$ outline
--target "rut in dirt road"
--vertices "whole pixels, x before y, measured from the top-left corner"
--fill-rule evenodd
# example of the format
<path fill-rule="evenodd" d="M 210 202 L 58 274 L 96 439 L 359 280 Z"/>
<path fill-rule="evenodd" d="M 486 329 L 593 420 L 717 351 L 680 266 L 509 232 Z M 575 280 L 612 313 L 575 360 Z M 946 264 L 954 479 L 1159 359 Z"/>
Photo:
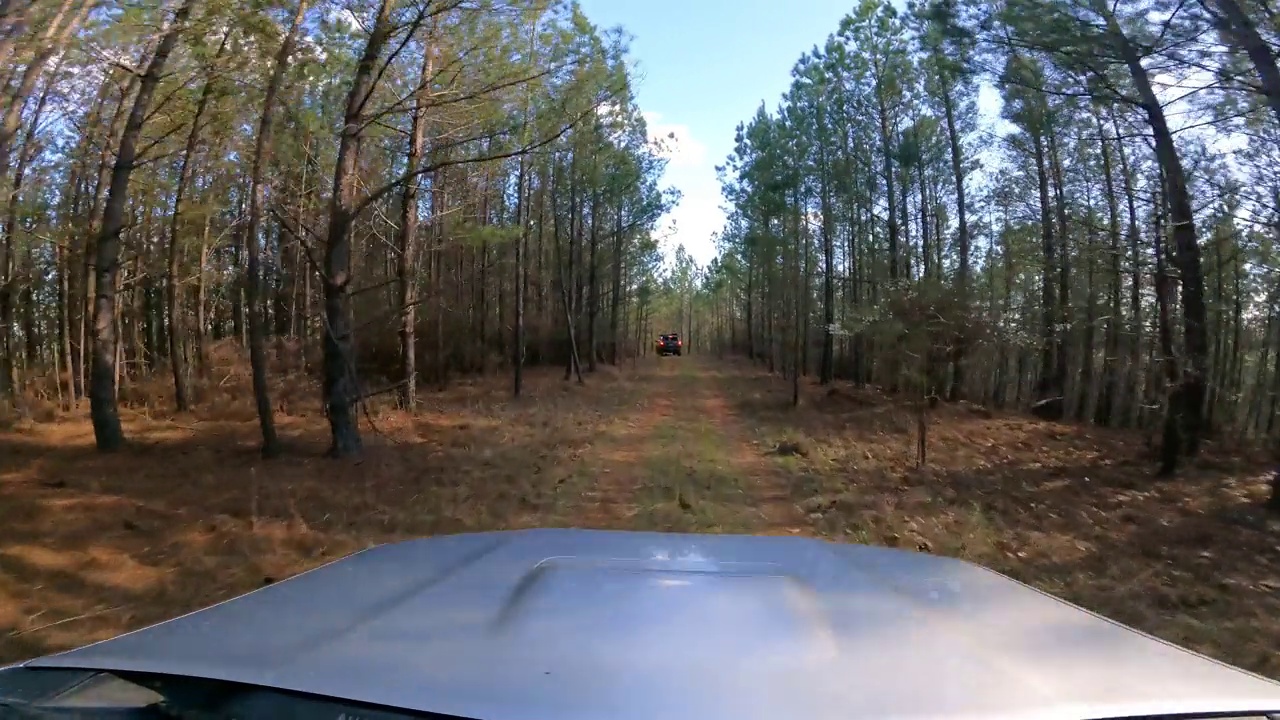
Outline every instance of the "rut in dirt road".
<path fill-rule="evenodd" d="M 627 529 L 736 532 L 758 534 L 801 533 L 804 521 L 789 497 L 786 477 L 749 441 L 748 427 L 725 396 L 725 380 L 707 357 L 659 358 L 637 378 L 643 385 L 643 396 L 630 416 L 615 420 L 615 432 L 594 445 L 580 460 L 581 505 L 570 513 L 585 526 Z"/>

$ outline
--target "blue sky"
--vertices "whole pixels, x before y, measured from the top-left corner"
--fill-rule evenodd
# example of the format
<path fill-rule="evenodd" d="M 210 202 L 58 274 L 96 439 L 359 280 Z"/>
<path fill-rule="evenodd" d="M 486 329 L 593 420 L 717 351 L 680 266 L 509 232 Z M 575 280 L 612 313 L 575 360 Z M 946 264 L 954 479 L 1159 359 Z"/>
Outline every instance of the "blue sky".
<path fill-rule="evenodd" d="M 647 117 L 651 136 L 664 138 L 673 132 L 677 142 L 671 150 L 665 184 L 682 190 L 683 200 L 663 222 L 664 248 L 669 256 L 680 243 L 704 266 L 716 255 L 711 235 L 722 228 L 724 216 L 715 166 L 723 163 L 732 148 L 735 126 L 753 116 L 762 100 L 772 112 L 790 83 L 790 71 L 803 53 L 823 44 L 859 0 L 578 0 L 587 16 L 600 28 L 622 27 L 632 36 L 631 55 L 636 66 L 638 104 Z M 999 93 L 987 82 L 981 82 L 978 107 L 985 123 L 1003 133 L 1009 126 L 1000 119 Z M 1001 162 L 995 145 L 988 141 L 980 152 L 992 166 Z M 1154 78 L 1159 92 L 1168 92 L 1165 83 L 1174 81 L 1159 74 Z M 1177 124 L 1195 119 L 1170 117 Z M 902 10 L 904 0 L 892 0 Z"/>
<path fill-rule="evenodd" d="M 839 20 L 853 8 L 855 0 L 579 0 L 586 15 L 600 28 L 623 26 L 633 38 L 631 48 L 638 72 L 637 102 L 648 118 L 651 134 L 664 137 L 673 132 L 677 141 L 671 152 L 665 183 L 681 189 L 684 200 L 669 216 L 678 230 L 665 241 L 669 251 L 682 243 L 701 265 L 716 255 L 710 236 L 721 228 L 724 219 L 715 168 L 731 152 L 735 125 L 750 118 L 763 99 L 772 110 L 790 83 L 790 71 L 801 54 L 818 45 L 837 29 Z"/>

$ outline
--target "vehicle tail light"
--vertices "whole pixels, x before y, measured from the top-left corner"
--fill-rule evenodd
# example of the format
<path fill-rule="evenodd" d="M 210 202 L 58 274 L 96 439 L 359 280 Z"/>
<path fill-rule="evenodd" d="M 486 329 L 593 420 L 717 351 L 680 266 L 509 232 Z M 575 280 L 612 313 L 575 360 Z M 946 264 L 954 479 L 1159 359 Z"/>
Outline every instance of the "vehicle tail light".
<path fill-rule="evenodd" d="M 682 341 L 679 341 L 678 339 L 677 344 L 678 346 L 682 346 Z"/>

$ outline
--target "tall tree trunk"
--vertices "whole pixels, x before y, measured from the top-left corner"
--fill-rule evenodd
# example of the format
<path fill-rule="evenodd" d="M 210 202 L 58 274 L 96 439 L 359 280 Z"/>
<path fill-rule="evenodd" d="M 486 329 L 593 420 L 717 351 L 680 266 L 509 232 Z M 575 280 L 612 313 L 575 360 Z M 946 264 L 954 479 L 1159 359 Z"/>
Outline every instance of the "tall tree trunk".
<path fill-rule="evenodd" d="M 1138 53 L 1103 0 L 1091 0 L 1107 20 L 1108 30 L 1128 69 L 1152 130 L 1157 159 L 1166 179 L 1175 262 L 1181 276 L 1181 297 L 1183 310 L 1185 362 L 1177 396 L 1179 412 L 1170 414 L 1169 423 L 1178 423 L 1183 436 L 1181 446 L 1193 457 L 1198 451 L 1202 432 L 1202 417 L 1207 378 L 1208 346 L 1201 260 L 1193 210 L 1182 164 L 1162 107 L 1154 91 Z M 1164 464 L 1171 473 L 1169 453 L 1167 449 Z"/>
<path fill-rule="evenodd" d="M 212 215 L 206 214 L 201 240 L 196 271 L 196 286 L 194 294 L 196 329 L 195 327 L 196 364 L 198 373 L 203 377 L 207 375 L 210 366 L 208 352 L 208 338 L 209 326 L 207 296 L 208 279 L 207 274 L 209 249 L 211 233 Z"/>
<path fill-rule="evenodd" d="M 488 349 L 488 322 L 489 318 L 488 299 L 488 283 L 489 245 L 487 236 L 482 235 L 479 251 L 472 249 L 473 264 L 478 285 L 478 297 L 476 301 L 475 326 L 478 325 L 476 336 L 478 343 L 479 360 L 475 365 L 482 373 L 487 371 Z M 481 205 L 479 225 L 482 229 L 490 223 L 490 173 L 486 170 L 481 191 Z"/>
<path fill-rule="evenodd" d="M 527 344 L 525 320 L 528 285 L 528 268 L 529 228 L 531 212 L 530 204 L 531 198 L 526 197 L 530 182 L 527 176 L 530 171 L 528 159 L 524 154 L 519 157 L 519 168 L 517 178 L 517 192 L 516 221 L 519 227 L 516 245 L 515 281 L 514 285 L 515 303 L 513 363 L 513 396 L 519 399 L 523 390 L 523 375 Z M 522 138 L 527 144 L 527 129 L 532 96 L 526 91 L 522 121 Z M 537 28 L 534 22 L 529 29 L 530 57 L 537 58 Z"/>
<path fill-rule="evenodd" d="M 347 308 L 348 289 L 351 278 L 351 235 L 357 207 L 358 179 L 358 147 L 365 128 L 364 106 L 376 85 L 375 68 L 392 31 L 391 14 L 392 0 L 380 0 L 369 35 L 356 68 L 347 99 L 335 168 L 323 265 L 324 318 L 323 363 L 323 390 L 331 432 L 330 456 L 347 457 L 359 454 L 362 449 L 355 404 L 359 401 L 359 390 L 351 350 L 351 324 Z"/>
<path fill-rule="evenodd" d="M 576 264 L 578 237 L 581 227 L 579 199 L 578 152 L 575 148 L 572 152 L 569 169 L 570 197 L 568 239 L 567 259 L 568 267 L 566 272 L 562 256 L 557 257 L 557 270 L 560 275 L 560 281 L 565 311 L 569 348 L 564 378 L 567 382 L 576 371 L 580 384 L 582 380 L 575 326 L 577 307 L 577 268 Z M 555 248 L 557 253 L 562 252 L 558 237 Z"/>
<path fill-rule="evenodd" d="M 813 261 L 812 245 L 804 231 L 803 220 L 798 223 L 804 255 L 802 286 L 803 293 L 801 310 L 803 319 L 802 352 L 801 373 L 803 377 L 808 375 L 810 366 L 809 357 L 811 341 L 812 299 L 811 284 Z M 691 322 L 689 336 L 692 342 L 694 336 L 692 322 L 694 316 L 693 301 L 694 296 L 691 291 Z"/>
<path fill-rule="evenodd" d="M 1074 324 L 1070 288 L 1070 239 L 1068 234 L 1065 189 L 1057 132 L 1051 129 L 1048 139 L 1049 156 L 1055 208 L 1058 274 L 1057 322 L 1055 372 L 1054 384 L 1060 393 L 1064 393 L 1064 413 L 1068 411 L 1065 393 L 1067 388 L 1069 359 L 1068 352 L 1071 346 L 1070 330 Z"/>
<path fill-rule="evenodd" d="M 1237 244 L 1232 260 L 1233 272 L 1233 323 L 1231 369 L 1228 391 L 1229 396 L 1232 400 L 1233 410 L 1239 407 L 1244 388 L 1243 373 L 1243 357 L 1242 338 L 1243 326 L 1242 268 L 1243 260 Z"/>
<path fill-rule="evenodd" d="M 1114 180 L 1111 152 L 1111 141 L 1107 136 L 1100 114 L 1095 116 L 1095 123 L 1098 130 L 1108 211 L 1108 250 L 1110 258 L 1109 311 L 1106 328 L 1103 371 L 1104 379 L 1103 397 L 1093 421 L 1114 427 L 1120 413 L 1120 368 L 1119 353 L 1121 321 L 1121 286 L 1122 282 L 1119 209 Z"/>
<path fill-rule="evenodd" d="M 830 189 L 830 169 L 827 161 L 826 146 L 823 141 L 819 146 L 820 159 L 818 171 L 820 175 L 821 228 L 823 247 L 824 274 L 823 287 L 823 345 L 820 369 L 820 384 L 825 385 L 831 383 L 834 377 L 835 273 L 834 236 L 832 225 L 834 219 Z"/>
<path fill-rule="evenodd" d="M 1042 281 L 1042 341 L 1039 385 L 1037 394 L 1038 400 L 1050 400 L 1061 396 L 1063 388 L 1058 385 L 1059 375 L 1056 370 L 1058 337 L 1057 328 L 1058 317 L 1055 269 L 1057 256 L 1051 205 L 1048 171 L 1043 137 L 1038 132 L 1033 138 L 1039 193 L 1040 215 L 1043 256 Z M 1056 417 L 1061 413 L 1055 412 L 1049 416 Z"/>
<path fill-rule="evenodd" d="M 756 276 L 754 258 L 754 253 L 749 246 L 747 253 L 747 275 L 745 317 L 747 352 L 749 358 L 754 362 L 757 358 L 756 345 L 757 335 L 755 329 L 755 296 L 756 292 L 754 282 Z"/>
<path fill-rule="evenodd" d="M 68 365 L 71 407 L 78 407 L 80 399 L 84 397 L 84 368 L 85 362 L 84 331 L 91 295 L 87 290 L 89 246 L 84 233 L 72 227 L 65 260 L 66 279 L 66 310 L 68 330 L 66 357 Z M 89 195 L 90 150 L 95 131 L 91 130 L 82 137 L 68 183 L 73 188 L 68 218 L 74 218 L 77 225 L 87 228 L 94 224 L 93 207 L 85 208 Z M 86 128 L 100 128 L 110 90 L 114 85 L 114 72 L 107 70 L 86 117 Z"/>
<path fill-rule="evenodd" d="M 1154 206 L 1155 230 L 1153 234 L 1153 247 L 1156 263 L 1155 290 L 1157 301 L 1158 333 L 1161 357 L 1160 364 L 1165 373 L 1168 386 L 1160 475 L 1171 475 L 1176 469 L 1182 437 L 1179 427 L 1175 420 L 1183 409 L 1180 405 L 1178 384 L 1179 374 L 1173 348 L 1171 323 L 1168 306 L 1169 285 L 1170 281 L 1166 267 L 1165 231 L 1162 221 L 1168 206 L 1168 199 L 1163 187 Z"/>
<path fill-rule="evenodd" d="M 401 195 L 400 220 L 398 231 L 396 279 L 398 287 L 401 318 L 400 338 L 401 386 L 399 395 L 401 408 L 412 409 L 417 403 L 416 327 L 417 319 L 417 279 L 416 275 L 419 190 L 420 179 L 414 178 L 404 184 Z M 425 114 L 433 72 L 433 49 L 430 45 L 426 48 L 416 90 L 410 124 L 409 145 L 406 157 L 406 167 L 412 169 L 418 166 L 422 157 L 425 140 Z"/>
<path fill-rule="evenodd" d="M 624 261 L 622 249 L 623 219 L 622 208 L 620 204 L 616 209 L 612 248 L 613 263 L 612 294 L 610 300 L 610 363 L 616 366 L 619 361 L 619 357 L 621 337 L 619 333 L 619 318 L 623 285 L 623 273 Z"/>
<path fill-rule="evenodd" d="M 970 254 L 970 241 L 966 207 L 965 180 L 962 158 L 962 151 L 955 117 L 954 104 L 950 88 L 944 81 L 941 93 L 948 136 L 951 163 L 956 192 L 959 267 L 957 277 L 959 294 L 967 313 L 969 298 Z M 953 356 L 953 374 L 948 399 L 953 402 L 961 398 L 965 379 L 964 365 L 967 349 L 966 333 L 961 332 Z"/>
<path fill-rule="evenodd" d="M 888 225 L 888 265 L 890 281 L 896 281 L 899 276 L 899 231 L 893 167 L 893 152 L 889 123 L 889 112 L 880 68 L 876 67 L 875 91 L 877 104 L 882 156 L 883 154 L 883 174 L 886 184 L 887 206 L 886 218 Z"/>
<path fill-rule="evenodd" d="M 166 64 L 197 1 L 185 0 L 166 29 L 140 80 L 137 94 L 120 140 L 105 204 L 96 250 L 94 321 L 94 339 L 90 394 L 92 420 L 98 449 L 107 452 L 118 450 L 123 444 L 124 437 L 117 409 L 116 382 L 118 342 L 115 324 L 120 247 L 131 175 L 136 162 L 137 144 L 153 98 Z"/>
<path fill-rule="evenodd" d="M 246 337 L 244 303 L 244 283 L 233 283 L 228 290 L 230 297 L 230 315 L 232 334 L 236 341 L 245 344 Z M 242 267 L 245 262 L 245 229 L 243 223 L 237 223 L 232 233 L 231 244 L 231 252 L 234 267 Z M 240 218 L 245 216 L 246 209 L 242 198 L 238 205 L 235 217 Z"/>
<path fill-rule="evenodd" d="M 558 215 L 553 214 L 554 234 L 555 263 L 559 277 L 559 284 L 568 338 L 568 356 L 565 377 L 566 382 L 575 372 L 578 384 L 584 383 L 577 347 L 574 323 L 571 280 L 572 266 L 566 274 L 564 259 L 561 248 Z M 571 224 L 569 235 L 570 246 L 567 261 L 572 265 L 572 257 L 574 228 L 572 221 L 574 213 L 570 210 Z M 570 194 L 576 201 L 576 191 Z"/>
<path fill-rule="evenodd" d="M 588 371 L 596 372 L 598 351 L 596 326 L 599 312 L 599 294 L 597 261 L 599 230 L 599 216 L 601 211 L 598 173 L 593 173 L 594 188 L 591 203 L 590 239 L 588 257 L 587 339 L 588 353 Z"/>
<path fill-rule="evenodd" d="M 1225 261 L 1223 247 L 1228 238 L 1222 236 L 1224 228 L 1220 225 L 1211 231 L 1210 237 L 1213 252 L 1214 298 L 1214 323 L 1212 329 L 1212 356 L 1209 368 L 1210 372 L 1205 405 L 1204 432 L 1209 435 L 1215 432 L 1219 404 L 1229 369 L 1226 362 L 1227 342 L 1225 283 L 1224 272 Z"/>
<path fill-rule="evenodd" d="M 168 234 L 168 273 L 166 298 L 170 323 L 169 342 L 169 353 L 175 392 L 175 404 L 178 412 L 186 412 L 189 408 L 188 392 L 185 381 L 186 373 L 180 346 L 183 334 L 181 328 L 183 323 L 180 305 L 180 261 L 181 257 L 179 237 L 182 226 L 183 206 L 186 190 L 192 174 L 192 165 L 202 129 L 202 120 L 214 87 L 218 72 L 217 65 L 229 43 L 231 31 L 227 30 L 224 34 L 209 68 L 209 76 L 205 82 L 197 103 L 183 153 L 178 176 Z"/>
<path fill-rule="evenodd" d="M 445 323 L 446 305 L 444 281 L 446 276 L 444 266 L 446 255 L 446 237 L 444 215 L 447 209 L 447 197 L 442 188 L 446 181 L 447 172 L 441 171 L 433 174 L 431 185 L 431 199 L 432 215 L 435 219 L 432 225 L 435 251 L 433 255 L 432 271 L 430 275 L 432 286 L 437 288 L 434 319 L 435 329 L 434 357 L 436 368 L 436 386 L 441 391 L 447 390 L 450 367 L 450 358 L 446 355 L 445 342 Z M 455 278 L 455 288 L 460 288 L 461 283 L 459 279 Z M 460 272 L 455 265 L 454 275 Z"/>
<path fill-rule="evenodd" d="M 898 205 L 900 210 L 900 226 L 901 230 L 899 250 L 901 254 L 899 261 L 899 271 L 905 280 L 911 280 L 913 276 L 913 250 L 911 240 L 911 215 L 912 181 L 910 167 L 907 162 L 900 162 L 900 174 L 899 178 L 901 195 Z M 900 132 L 897 136 L 897 146 L 902 147 L 903 138 Z"/>
<path fill-rule="evenodd" d="M 1013 299 L 1013 289 L 1015 273 L 1014 266 L 1014 256 L 1010 232 L 1007 205 L 1003 213 L 1003 225 L 1001 236 L 1003 241 L 1001 249 L 1002 255 L 1004 280 L 1001 313 L 1001 319 L 1009 316 Z M 1020 367 L 1015 373 L 1011 367 L 1015 364 L 1010 355 L 1016 352 L 1018 359 L 1016 364 L 1021 365 L 1021 350 L 1016 348 L 1002 354 L 1002 368 L 1009 377 L 1003 385 L 997 406 L 1003 408 L 1009 401 L 1009 385 L 1013 384 L 1014 403 L 1020 402 L 1021 374 Z"/>
<path fill-rule="evenodd" d="M 527 276 L 528 220 L 525 216 L 527 212 L 526 187 L 527 159 L 522 156 L 519 161 L 519 169 L 517 177 L 517 193 L 516 220 L 520 230 L 516 239 L 514 292 L 515 300 L 513 358 L 513 397 L 520 398 L 523 388 L 523 373 L 526 347 L 525 326 L 525 305 L 527 286 Z"/>
<path fill-rule="evenodd" d="M 1131 279 L 1129 291 L 1129 324 L 1131 328 L 1129 350 L 1127 401 L 1122 407 L 1124 413 L 1121 425 L 1132 427 L 1137 424 L 1142 400 L 1141 380 L 1142 366 L 1142 342 L 1141 299 L 1142 273 L 1137 214 L 1133 175 L 1127 160 L 1123 138 L 1117 117 L 1113 108 L 1111 118 L 1116 138 L 1116 145 L 1126 200 L 1128 223 L 1127 229 L 1128 249 L 1131 262 Z"/>
<path fill-rule="evenodd" d="M 84 295 L 85 307 L 78 330 L 82 357 L 87 351 L 90 356 L 87 362 L 83 358 L 79 371 L 84 374 L 87 364 L 92 374 L 92 339 L 88 337 L 95 317 L 98 292 L 95 259 L 98 254 L 97 238 L 101 230 L 107 188 L 111 182 L 114 165 L 111 154 L 112 148 L 119 146 L 125 123 L 130 116 L 126 111 L 130 97 L 134 97 L 143 77 L 135 73 L 129 73 L 127 84 L 122 90 L 107 131 L 103 136 L 99 153 L 97 178 L 95 183 L 83 257 Z M 89 387 L 93 380 L 80 377 L 81 387 Z"/>
<path fill-rule="evenodd" d="M 63 409 L 70 409 L 75 406 L 78 400 L 77 389 L 74 382 L 75 372 L 71 351 L 71 331 L 70 316 L 72 305 L 71 300 L 72 294 L 69 281 L 71 274 L 71 260 L 70 255 L 63 243 L 58 243 L 55 248 L 57 268 L 58 288 L 58 310 L 59 350 L 63 364 L 59 369 L 59 373 L 65 371 L 67 378 L 67 401 Z"/>
<path fill-rule="evenodd" d="M 791 334 L 792 343 L 790 363 L 791 371 L 792 406 L 797 407 L 800 403 L 800 379 L 803 372 L 802 346 L 803 322 L 803 295 L 805 289 L 801 287 L 805 277 L 801 266 L 802 260 L 801 256 L 803 240 L 803 212 L 797 187 L 793 201 L 794 205 L 794 233 L 790 254 L 792 277 L 790 297 L 792 301 Z"/>
<path fill-rule="evenodd" d="M 929 214 L 929 205 L 927 197 L 927 187 L 924 169 L 923 157 L 917 157 L 916 170 L 919 195 L 919 205 L 918 209 L 920 221 L 921 255 L 922 279 L 932 278 L 936 272 L 933 266 L 934 256 L 931 245 Z M 940 268 L 937 273 L 940 275 Z"/>
<path fill-rule="evenodd" d="M 248 320 L 249 350 L 254 398 L 263 442 L 261 451 L 264 458 L 277 457 L 281 449 L 275 426 L 268 382 L 264 342 L 264 317 L 260 299 L 262 285 L 260 255 L 260 226 L 266 191 L 265 173 L 270 160 L 275 106 L 307 8 L 308 0 L 299 0 L 291 25 L 276 54 L 274 67 L 265 91 L 257 133 L 251 175 L 248 214 L 246 221 L 247 272 L 245 285 Z"/>
<path fill-rule="evenodd" d="M 1095 350 L 1097 307 L 1096 279 L 1097 275 L 1096 248 L 1095 232 L 1090 228 L 1083 244 L 1086 268 L 1086 289 L 1085 316 L 1082 330 L 1081 351 L 1078 364 L 1079 372 L 1077 420 L 1088 421 L 1095 416 L 1098 403 L 1098 387 L 1095 381 Z M 1092 196 L 1088 196 L 1087 216 L 1093 218 Z"/>

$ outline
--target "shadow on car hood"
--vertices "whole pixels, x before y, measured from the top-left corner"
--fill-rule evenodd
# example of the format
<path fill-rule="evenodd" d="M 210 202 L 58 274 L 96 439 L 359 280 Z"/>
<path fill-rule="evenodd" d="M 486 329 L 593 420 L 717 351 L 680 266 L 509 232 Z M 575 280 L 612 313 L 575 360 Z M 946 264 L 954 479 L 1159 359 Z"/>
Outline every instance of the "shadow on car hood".
<path fill-rule="evenodd" d="M 448 536 L 377 547 L 211 608 L 104 642 L 29 662 L 29 667 L 63 667 L 189 675 L 484 720 L 710 720 L 878 718 L 1104 718 L 1161 714 L 1280 710 L 1280 685 L 1143 635 L 972 564 L 918 553 L 789 537 L 716 536 L 565 530 L 533 530 Z"/>

